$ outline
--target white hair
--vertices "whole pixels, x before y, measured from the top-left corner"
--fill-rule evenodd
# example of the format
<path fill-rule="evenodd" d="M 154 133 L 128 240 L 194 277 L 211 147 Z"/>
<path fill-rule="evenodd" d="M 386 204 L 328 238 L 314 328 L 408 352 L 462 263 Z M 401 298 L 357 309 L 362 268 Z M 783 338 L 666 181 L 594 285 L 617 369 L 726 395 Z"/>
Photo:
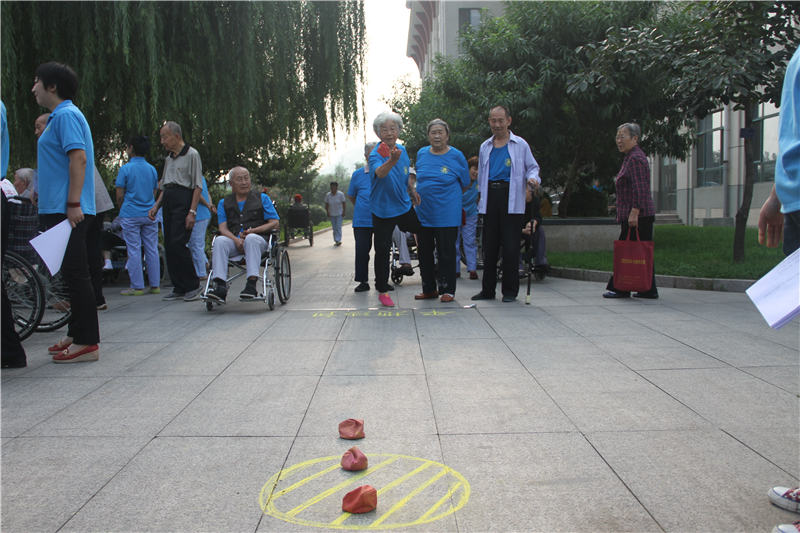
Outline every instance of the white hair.
<path fill-rule="evenodd" d="M 397 125 L 399 130 L 402 130 L 403 126 L 403 122 L 401 116 L 394 112 L 383 112 L 376 117 L 373 122 L 373 128 L 376 135 L 379 135 L 379 130 L 382 125 L 390 120 L 395 122 Z"/>

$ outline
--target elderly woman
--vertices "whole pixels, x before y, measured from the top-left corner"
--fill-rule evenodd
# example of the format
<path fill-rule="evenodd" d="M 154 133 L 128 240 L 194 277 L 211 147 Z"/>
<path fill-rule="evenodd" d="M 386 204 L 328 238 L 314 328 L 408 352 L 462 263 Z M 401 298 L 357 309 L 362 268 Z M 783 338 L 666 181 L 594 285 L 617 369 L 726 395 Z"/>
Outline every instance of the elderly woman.
<path fill-rule="evenodd" d="M 418 151 L 416 161 L 418 206 L 417 213 L 421 226 L 418 233 L 420 270 L 422 281 L 422 293 L 416 295 L 414 299 L 433 299 L 440 296 L 441 302 L 453 302 L 456 286 L 456 240 L 461 222 L 462 190 L 470 184 L 469 169 L 464 155 L 456 148 L 449 146 L 449 127 L 446 122 L 438 118 L 428 122 L 427 133 L 430 146 L 424 147 Z M 434 262 L 434 248 L 438 250 L 440 285 L 437 292 L 436 268 Z"/>
<path fill-rule="evenodd" d="M 638 144 L 641 134 L 640 125 L 633 123 L 625 123 L 618 127 L 616 137 L 617 150 L 625 154 L 621 168 L 616 178 L 616 195 L 617 221 L 621 223 L 620 241 L 627 239 L 629 228 L 638 228 L 638 239 L 644 241 L 652 241 L 655 216 L 655 208 L 650 189 L 650 168 L 645 154 Z M 603 298 L 628 298 L 631 293 L 614 289 L 613 274 L 607 285 L 607 292 L 603 293 Z M 634 297 L 653 299 L 659 298 L 655 280 L 655 274 L 653 274 L 652 285 L 648 291 L 635 293 Z M 631 239 L 636 239 L 634 234 Z"/>
<path fill-rule="evenodd" d="M 396 142 L 403 126 L 401 116 L 392 112 L 378 114 L 373 123 L 373 128 L 381 141 L 370 154 L 368 163 L 371 180 L 370 207 L 372 215 L 375 252 L 374 266 L 376 289 L 379 293 L 379 299 L 382 305 L 390 307 L 395 305 L 388 292 L 393 289 L 388 282 L 389 274 L 390 252 L 392 233 L 396 224 L 402 231 L 418 232 L 420 225 L 410 197 L 414 194 L 409 181 L 409 173 L 410 161 L 405 148 Z"/>

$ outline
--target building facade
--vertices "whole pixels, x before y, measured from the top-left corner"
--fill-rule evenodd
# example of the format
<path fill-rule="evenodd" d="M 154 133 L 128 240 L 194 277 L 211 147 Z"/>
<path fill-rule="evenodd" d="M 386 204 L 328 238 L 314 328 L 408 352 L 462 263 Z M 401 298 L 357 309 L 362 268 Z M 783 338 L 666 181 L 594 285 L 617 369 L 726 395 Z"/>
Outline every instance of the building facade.
<path fill-rule="evenodd" d="M 744 127 L 744 113 L 725 106 L 698 122 L 698 140 L 685 161 L 672 158 L 651 157 L 652 180 L 651 186 L 658 213 L 676 213 L 685 225 L 733 225 L 734 217 L 741 203 L 745 179 L 744 142 L 741 131 Z M 432 74 L 432 60 L 438 54 L 449 57 L 459 56 L 459 32 L 464 25 L 478 26 L 484 9 L 487 16 L 499 16 L 503 14 L 505 4 L 498 1 L 408 0 L 406 4 L 410 11 L 410 18 L 407 53 L 416 63 L 423 79 Z M 756 226 L 760 208 L 772 188 L 778 148 L 778 109 L 770 104 L 761 104 L 757 110 L 754 132 L 750 133 L 755 144 L 756 180 L 747 225 Z M 647 135 L 645 123 L 642 134 Z"/>

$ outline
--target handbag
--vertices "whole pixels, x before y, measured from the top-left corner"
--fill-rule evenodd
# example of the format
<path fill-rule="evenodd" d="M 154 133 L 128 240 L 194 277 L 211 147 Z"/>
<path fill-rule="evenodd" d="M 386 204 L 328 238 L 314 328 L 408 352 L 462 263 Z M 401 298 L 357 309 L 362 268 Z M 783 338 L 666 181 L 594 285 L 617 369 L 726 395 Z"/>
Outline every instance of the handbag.
<path fill-rule="evenodd" d="M 631 240 L 631 228 L 628 232 L 627 240 L 614 240 L 614 273 L 613 280 L 614 288 L 619 291 L 632 291 L 645 292 L 651 290 L 653 273 L 653 259 L 654 245 L 653 241 L 639 241 L 638 228 L 635 228 L 635 240 Z"/>

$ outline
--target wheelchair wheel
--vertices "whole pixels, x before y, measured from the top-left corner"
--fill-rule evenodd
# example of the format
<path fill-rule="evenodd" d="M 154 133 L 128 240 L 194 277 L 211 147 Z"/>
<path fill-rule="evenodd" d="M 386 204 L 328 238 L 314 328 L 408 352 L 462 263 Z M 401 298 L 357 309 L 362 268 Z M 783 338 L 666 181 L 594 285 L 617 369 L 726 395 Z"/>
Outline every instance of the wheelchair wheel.
<path fill-rule="evenodd" d="M 269 289 L 267 296 L 267 300 L 268 306 L 270 310 L 274 310 L 275 304 L 275 293 L 274 289 Z"/>
<path fill-rule="evenodd" d="M 71 304 L 67 288 L 60 273 L 51 276 L 45 265 L 38 265 L 38 274 L 44 290 L 45 304 L 42 317 L 39 323 L 36 327 L 36 331 L 43 332 L 55 331 L 68 323 L 71 316 Z"/>
<path fill-rule="evenodd" d="M 288 252 L 287 250 L 281 250 L 276 264 L 275 277 L 277 291 L 280 302 L 284 304 L 289 300 L 291 292 L 291 267 Z"/>
<path fill-rule="evenodd" d="M 40 278 L 31 264 L 15 252 L 7 251 L 2 261 L 2 275 L 3 287 L 10 302 L 15 329 L 20 339 L 23 340 L 30 336 L 34 331 L 43 314 L 45 305 L 45 292 Z"/>
<path fill-rule="evenodd" d="M 391 278 L 394 284 L 399 285 L 402 283 L 403 278 L 403 274 L 401 273 L 400 273 L 399 269 L 392 268 L 391 274 Z"/>

